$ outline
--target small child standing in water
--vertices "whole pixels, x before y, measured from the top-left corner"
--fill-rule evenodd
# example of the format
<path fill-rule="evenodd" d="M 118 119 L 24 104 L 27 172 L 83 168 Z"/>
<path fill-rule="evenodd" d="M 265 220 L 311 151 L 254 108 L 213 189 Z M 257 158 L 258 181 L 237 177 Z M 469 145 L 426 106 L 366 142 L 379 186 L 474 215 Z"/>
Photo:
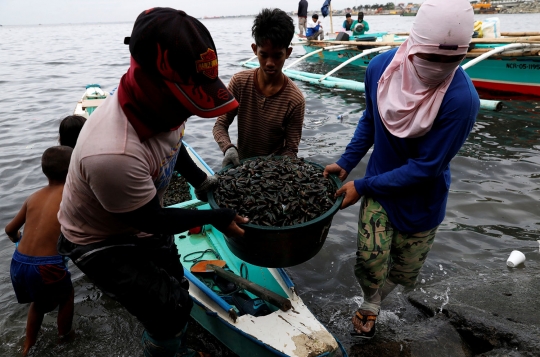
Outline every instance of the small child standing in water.
<path fill-rule="evenodd" d="M 12 283 L 19 303 L 31 303 L 28 314 L 26 330 L 26 338 L 23 349 L 23 356 L 27 355 L 30 349 L 35 343 L 45 314 L 60 306 L 57 319 L 59 336 L 64 339 L 73 335 L 72 326 L 74 307 L 74 292 L 71 280 L 71 276 L 62 258 L 57 251 L 57 243 L 60 232 L 60 225 L 57 218 L 72 151 L 69 146 L 55 146 L 46 150 L 42 156 L 42 169 L 49 181 L 48 185 L 34 193 L 25 201 L 20 211 L 6 227 L 5 232 L 14 243 L 20 242 L 13 255 L 10 271 Z M 24 225 L 24 237 L 21 241 L 20 229 Z"/>

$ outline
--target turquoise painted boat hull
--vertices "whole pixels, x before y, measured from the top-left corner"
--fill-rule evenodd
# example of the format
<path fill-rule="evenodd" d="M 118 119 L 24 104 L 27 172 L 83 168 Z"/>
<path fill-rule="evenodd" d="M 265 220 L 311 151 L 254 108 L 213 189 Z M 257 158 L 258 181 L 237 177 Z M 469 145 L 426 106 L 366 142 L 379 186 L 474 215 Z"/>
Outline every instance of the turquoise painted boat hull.
<path fill-rule="evenodd" d="M 239 356 L 262 356 L 328 357 L 334 356 L 339 348 L 339 343 L 316 318 L 296 294 L 294 285 L 283 269 L 265 268 L 247 263 L 234 255 L 228 247 L 222 233 L 210 225 L 205 225 L 200 233 L 190 234 L 186 232 L 175 235 L 175 240 L 186 277 L 190 282 L 190 294 L 195 304 L 190 315 L 203 327 Z M 267 302 L 267 304 L 273 312 L 266 316 L 239 315 L 236 309 L 230 305 L 215 291 L 190 272 L 191 266 L 201 260 L 220 259 L 227 262 L 227 267 L 238 276 L 242 276 L 255 283 L 291 301 L 293 309 L 285 312 Z M 210 205 L 195 198 L 193 186 L 190 190 L 193 200 L 170 206 L 175 208 L 204 209 L 211 209 Z M 184 143 L 188 152 L 196 164 L 208 174 L 214 174 L 206 164 L 188 144 Z M 247 292 L 248 296 L 255 297 L 252 293 Z"/>
<path fill-rule="evenodd" d="M 516 93 L 524 95 L 536 96 L 540 97 L 540 56 L 535 59 L 531 57 L 505 57 L 501 58 L 489 58 L 480 62 L 466 70 L 476 88 L 487 91 L 499 92 Z M 468 62 L 472 59 L 466 59 L 463 64 Z"/>
<path fill-rule="evenodd" d="M 508 57 L 488 58 L 467 69 L 466 72 L 469 75 L 477 89 L 489 92 L 497 92 L 514 93 L 527 96 L 536 96 L 540 97 L 540 57 L 527 56 L 529 57 Z M 341 63 L 359 54 L 359 50 L 348 49 L 334 52 L 324 51 L 320 52 L 316 55 L 309 57 L 306 61 L 320 61 Z M 365 57 L 356 60 L 350 63 L 355 66 L 367 68 L 368 62 L 378 54 L 371 54 Z M 304 45 L 307 54 L 321 48 L 320 47 Z M 467 58 L 463 63 L 464 64 L 471 60 Z"/>

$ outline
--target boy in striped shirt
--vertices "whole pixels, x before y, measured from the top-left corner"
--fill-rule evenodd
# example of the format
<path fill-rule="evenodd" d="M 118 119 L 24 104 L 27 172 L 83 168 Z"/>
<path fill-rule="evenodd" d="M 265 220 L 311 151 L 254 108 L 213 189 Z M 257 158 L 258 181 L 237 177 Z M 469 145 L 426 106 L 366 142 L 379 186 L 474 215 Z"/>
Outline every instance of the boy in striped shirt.
<path fill-rule="evenodd" d="M 240 72 L 234 75 L 228 85 L 228 89 L 240 104 L 238 108 L 218 117 L 213 129 L 214 138 L 225 155 L 222 164 L 222 168 L 229 164 L 238 165 L 241 159 L 272 154 L 296 157 L 301 136 L 305 107 L 305 100 L 301 91 L 282 71 L 285 60 L 289 57 L 292 51 L 290 44 L 294 34 L 294 20 L 283 11 L 278 9 L 264 9 L 256 16 L 252 29 L 252 34 L 255 40 L 252 49 L 257 56 L 260 64 L 260 68 Z M 238 117 L 238 141 L 236 147 L 231 141 L 228 130 L 235 117 Z"/>

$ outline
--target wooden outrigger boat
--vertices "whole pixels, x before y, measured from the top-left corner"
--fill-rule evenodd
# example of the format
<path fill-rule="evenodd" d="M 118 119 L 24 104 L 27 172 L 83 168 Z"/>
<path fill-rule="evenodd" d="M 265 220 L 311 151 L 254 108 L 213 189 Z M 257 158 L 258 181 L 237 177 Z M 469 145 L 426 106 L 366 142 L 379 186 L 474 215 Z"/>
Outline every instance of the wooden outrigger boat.
<path fill-rule="evenodd" d="M 342 89 L 363 92 L 366 90 L 363 82 L 335 77 L 331 75 L 354 61 L 362 61 L 371 59 L 383 50 L 387 50 L 392 47 L 388 45 L 366 49 L 362 51 L 358 54 L 349 58 L 336 67 L 332 70 L 325 74 L 318 74 L 294 70 L 290 68 L 316 54 L 320 54 L 325 51 L 329 53 L 342 51 L 346 51 L 346 45 L 339 44 L 326 47 L 322 47 L 309 53 L 286 66 L 282 71 L 290 78 L 302 81 L 314 85 L 330 88 Z M 480 108 L 485 110 L 500 111 L 503 106 L 501 101 L 496 100 L 480 99 Z M 257 57 L 255 56 L 239 64 L 245 67 L 251 68 L 255 68 L 259 67 L 259 63 L 251 61 Z"/>
<path fill-rule="evenodd" d="M 515 93 L 520 95 L 540 97 L 540 33 L 522 33 L 517 36 L 509 36 L 513 33 L 502 34 L 508 36 L 493 39 L 473 38 L 471 48 L 462 64 L 477 89 L 489 92 Z M 303 46 L 307 54 L 303 59 L 310 60 L 346 63 L 366 68 L 371 59 L 380 53 L 400 45 L 408 34 L 398 34 L 376 33 L 352 38 L 348 41 L 325 40 L 321 41 L 306 41 L 302 39 L 294 44 Z M 374 42 L 363 40 L 374 36 L 378 39 Z"/>
<path fill-rule="evenodd" d="M 76 107 L 73 114 L 83 116 L 88 119 L 95 109 L 106 99 L 109 94 L 106 91 L 102 90 L 99 84 L 88 84 L 84 93 L 81 99 L 77 102 Z"/>
<path fill-rule="evenodd" d="M 178 248 L 186 277 L 190 282 L 189 292 L 195 304 L 190 314 L 195 320 L 236 354 L 247 357 L 258 356 L 331 357 L 341 350 L 343 356 L 347 356 L 345 350 L 329 331 L 320 323 L 298 295 L 294 285 L 284 270 L 280 268 L 266 268 L 252 265 L 236 257 L 229 249 L 222 233 L 209 224 L 198 230 L 175 235 L 175 242 Z M 99 85 L 89 85 L 73 113 L 88 117 L 109 94 L 102 91 Z M 190 209 L 210 209 L 209 204 L 196 199 L 193 187 L 190 187 L 191 200 L 170 206 L 170 207 Z M 196 164 L 209 175 L 213 174 L 212 170 L 196 152 L 192 147 L 185 143 L 188 152 Z M 216 276 L 228 275 L 230 280 L 236 287 L 233 292 L 225 293 L 216 280 Z M 197 268 L 200 262 L 217 262 L 226 263 L 225 269 L 214 268 L 200 272 Z M 234 295 L 239 292 L 243 294 L 243 306 L 235 301 Z M 246 312 L 246 304 L 254 311 L 265 311 L 261 314 Z"/>

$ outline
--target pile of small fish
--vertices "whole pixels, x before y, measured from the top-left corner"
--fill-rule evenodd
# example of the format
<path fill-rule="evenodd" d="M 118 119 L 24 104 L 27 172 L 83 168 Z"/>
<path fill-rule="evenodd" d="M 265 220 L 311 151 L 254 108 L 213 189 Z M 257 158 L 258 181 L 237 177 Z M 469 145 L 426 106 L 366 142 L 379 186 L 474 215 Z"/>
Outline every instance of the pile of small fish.
<path fill-rule="evenodd" d="M 246 161 L 241 165 L 219 174 L 219 186 L 213 193 L 215 201 L 220 207 L 235 209 L 237 213 L 250 219 L 249 223 L 257 225 L 278 227 L 289 226 L 310 221 L 324 214 L 335 204 L 336 185 L 329 179 L 323 177 L 323 169 L 306 161 L 301 158 L 277 157 L 270 156 Z"/>
<path fill-rule="evenodd" d="M 190 192 L 190 187 L 186 180 L 176 172 L 174 172 L 171 178 L 171 180 L 163 196 L 163 206 L 165 207 L 182 202 L 187 201 L 192 199 Z"/>

